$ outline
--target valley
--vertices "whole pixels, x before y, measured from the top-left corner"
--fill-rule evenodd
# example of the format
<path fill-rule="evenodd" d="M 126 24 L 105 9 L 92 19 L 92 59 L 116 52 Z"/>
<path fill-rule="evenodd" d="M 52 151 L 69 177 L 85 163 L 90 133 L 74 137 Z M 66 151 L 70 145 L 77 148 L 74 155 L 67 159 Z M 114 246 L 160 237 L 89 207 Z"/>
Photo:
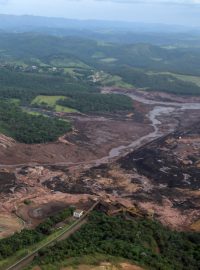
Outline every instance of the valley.
<path fill-rule="evenodd" d="M 22 26 L 19 30 L 1 30 L 2 18 L 0 14 L 0 270 L 71 270 L 75 269 L 102 270 L 195 270 L 199 269 L 200 239 L 200 81 L 199 57 L 200 53 L 198 32 L 182 33 L 132 32 L 130 28 L 118 30 L 113 26 L 109 30 L 104 24 L 102 29 L 69 29 L 26 27 Z M 39 18 L 29 18 L 30 22 L 36 20 L 40 22 Z M 4 17 L 9 20 L 18 18 Z"/>
<path fill-rule="evenodd" d="M 149 99 L 141 96 L 140 92 L 135 91 L 127 94 L 132 98 L 137 112 L 130 115 L 124 114 L 105 114 L 101 116 L 77 115 L 72 114 L 67 116 L 73 123 L 75 129 L 54 143 L 26 145 L 18 143 L 6 137 L 1 137 L 1 151 L 0 156 L 1 174 L 6 181 L 6 185 L 2 183 L 1 187 L 1 213 L 5 215 L 11 215 L 15 221 L 13 210 L 26 222 L 26 226 L 37 223 L 37 220 L 29 216 L 29 210 L 36 206 L 41 208 L 47 204 L 59 203 L 57 205 L 76 203 L 96 197 L 106 201 L 108 199 L 113 203 L 121 203 L 126 206 L 137 204 L 140 209 L 151 212 L 165 225 L 178 229 L 189 229 L 200 217 L 200 202 L 198 198 L 199 187 L 198 183 L 199 159 L 199 130 L 191 126 L 199 126 L 199 103 L 193 103 L 169 102 Z M 26 199 L 33 202 L 29 205 L 23 204 Z M 121 91 L 114 88 L 114 92 Z M 103 89 L 104 92 L 112 89 Z"/>

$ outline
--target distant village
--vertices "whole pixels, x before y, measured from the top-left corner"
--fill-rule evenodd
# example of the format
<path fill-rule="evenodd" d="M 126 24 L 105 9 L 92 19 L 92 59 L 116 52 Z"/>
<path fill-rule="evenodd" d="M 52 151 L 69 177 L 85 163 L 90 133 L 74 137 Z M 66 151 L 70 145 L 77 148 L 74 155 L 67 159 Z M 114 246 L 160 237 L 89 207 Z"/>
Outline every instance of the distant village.
<path fill-rule="evenodd" d="M 11 71 L 21 72 L 32 73 L 42 73 L 67 76 L 65 75 L 67 75 L 71 77 L 76 80 L 83 80 L 83 79 L 89 82 L 96 84 L 100 83 L 100 82 L 108 76 L 103 72 L 105 71 L 98 71 L 91 69 L 74 68 L 74 72 L 71 74 L 66 71 L 65 68 L 46 65 L 32 65 L 11 63 L 1 63 L 0 61 L 0 68 L 4 68 Z"/>
<path fill-rule="evenodd" d="M 22 65 L 10 63 L 0 63 L 0 68 L 5 68 L 11 71 L 28 72 L 34 73 L 32 72 L 38 73 L 42 72 L 53 73 L 64 74 L 64 68 L 60 68 L 48 66 L 44 66 L 28 65 Z"/>

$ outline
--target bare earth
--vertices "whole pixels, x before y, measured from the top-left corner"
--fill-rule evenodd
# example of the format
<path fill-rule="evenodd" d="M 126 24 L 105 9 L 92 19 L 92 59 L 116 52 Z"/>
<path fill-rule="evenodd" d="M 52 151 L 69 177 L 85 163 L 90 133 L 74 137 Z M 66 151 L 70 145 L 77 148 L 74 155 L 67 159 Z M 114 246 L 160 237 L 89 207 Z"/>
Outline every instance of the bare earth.
<path fill-rule="evenodd" d="M 125 263 L 122 263 L 122 264 L 118 266 L 114 266 L 109 263 L 103 263 L 99 266 L 93 266 L 81 265 L 77 268 L 69 267 L 60 269 L 63 270 L 72 270 L 76 269 L 81 270 L 142 270 L 142 268 L 140 267 Z"/>
<path fill-rule="evenodd" d="M 74 267 L 64 267 L 59 270 L 76 270 L 74 269 L 81 270 L 144 270 L 144 269 L 138 266 L 130 264 L 131 263 L 121 263 L 117 266 L 111 264 L 111 263 L 104 262 L 97 266 L 85 265 L 81 265 Z M 41 268 L 36 266 L 31 270 L 41 270 Z"/>
<path fill-rule="evenodd" d="M 189 110 L 173 109 L 162 114 L 148 116 L 156 106 L 160 110 L 172 105 L 145 104 L 134 100 L 135 113 L 96 116 L 76 115 L 70 115 L 75 127 L 72 133 L 67 134 L 54 143 L 33 145 L 20 144 L 11 139 L 0 135 L 0 209 L 1 217 L 8 217 L 12 218 L 13 227 L 5 226 L 0 217 L 0 236 L 6 236 L 24 227 L 23 220 L 26 227 L 33 227 L 42 221 L 47 216 L 69 205 L 76 205 L 80 208 L 87 209 L 91 203 L 91 199 L 100 198 L 105 202 L 108 211 L 122 206 L 128 209 L 137 206 L 139 212 L 160 220 L 163 224 L 179 230 L 200 230 L 199 222 L 200 218 L 200 198 L 199 194 L 200 184 L 199 180 L 200 156 L 200 125 L 199 120 L 200 110 Z M 172 101 L 174 96 L 161 96 L 157 93 L 141 93 L 140 91 L 135 94 L 151 99 Z M 171 133 L 163 139 L 144 145 L 148 142 L 169 133 Z M 111 152 L 118 153 L 114 158 L 104 159 L 109 156 Z M 135 142 L 140 142 L 136 147 L 125 147 Z M 184 98 L 177 98 L 176 102 L 184 103 Z M 113 150 L 113 148 L 122 147 L 123 151 Z M 200 102 L 194 98 L 186 102 Z M 24 200 L 30 200 L 30 205 L 25 205 Z M 41 216 L 34 215 L 40 209 Z M 153 132 L 156 126 L 156 138 Z M 147 140 L 148 134 L 153 134 Z M 153 127 L 150 119 L 154 121 Z M 145 139 L 140 141 L 140 137 Z"/>
<path fill-rule="evenodd" d="M 11 139 L 0 139 L 0 164 L 6 165 L 19 164 L 34 164 L 32 163 L 43 164 L 68 163 L 85 162 L 106 156 L 111 149 L 122 144 L 126 145 L 140 137 L 148 133 L 152 130 L 151 126 L 145 124 L 145 119 L 141 119 L 142 123 L 137 117 L 143 118 L 142 114 L 136 117 L 134 116 L 121 116 L 120 118 L 112 116 L 105 117 L 83 116 L 73 117 L 72 121 L 74 122 L 75 128 L 73 132 L 66 135 L 66 141 L 60 140 L 57 142 L 53 143 L 30 145 L 22 144 L 14 142 L 10 143 Z"/>

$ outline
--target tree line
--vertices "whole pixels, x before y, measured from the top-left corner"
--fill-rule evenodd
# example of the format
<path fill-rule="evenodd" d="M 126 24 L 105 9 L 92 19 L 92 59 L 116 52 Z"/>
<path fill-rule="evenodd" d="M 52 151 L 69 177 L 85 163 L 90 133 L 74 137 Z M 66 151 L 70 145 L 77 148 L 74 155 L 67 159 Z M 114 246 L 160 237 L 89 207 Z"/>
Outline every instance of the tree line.
<path fill-rule="evenodd" d="M 75 92 L 77 93 L 74 93 L 68 94 L 68 98 L 63 100 L 58 101 L 58 104 L 76 109 L 77 110 L 84 113 L 95 112 L 107 112 L 128 111 L 132 111 L 133 109 L 133 105 L 132 100 L 128 97 L 124 95 L 112 94 L 87 93 Z"/>

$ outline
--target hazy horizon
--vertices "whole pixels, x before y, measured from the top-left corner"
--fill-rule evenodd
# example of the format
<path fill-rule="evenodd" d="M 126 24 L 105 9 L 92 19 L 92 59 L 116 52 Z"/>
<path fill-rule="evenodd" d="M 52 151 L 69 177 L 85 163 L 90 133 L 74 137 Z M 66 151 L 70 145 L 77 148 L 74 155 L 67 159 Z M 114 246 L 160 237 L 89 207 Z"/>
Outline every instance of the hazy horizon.
<path fill-rule="evenodd" d="M 0 0 L 0 14 L 15 15 L 28 15 L 60 18 L 86 20 L 103 20 L 116 21 L 140 23 L 154 23 L 170 25 L 183 25 L 196 27 L 200 26 L 200 0 L 152 0 L 154 1 L 146 0 L 140 1 L 136 0 L 60 0 L 55 1 L 51 0 L 44 0 L 41 2 L 38 0 L 31 0 L 27 1 L 23 0 Z"/>

